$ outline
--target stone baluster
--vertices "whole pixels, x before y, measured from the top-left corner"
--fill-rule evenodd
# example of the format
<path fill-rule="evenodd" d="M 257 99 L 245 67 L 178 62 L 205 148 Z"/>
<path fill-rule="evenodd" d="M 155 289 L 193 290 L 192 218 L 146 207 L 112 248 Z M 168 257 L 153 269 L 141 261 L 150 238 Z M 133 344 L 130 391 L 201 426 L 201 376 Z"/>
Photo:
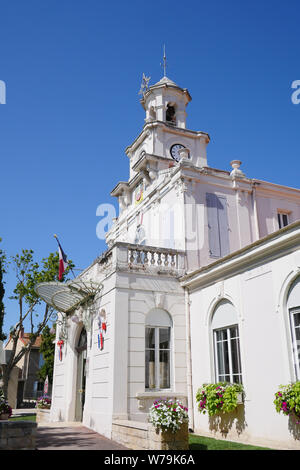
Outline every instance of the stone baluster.
<path fill-rule="evenodd" d="M 176 264 L 175 261 L 175 255 L 173 254 L 171 254 L 171 267 L 174 268 Z"/>
<path fill-rule="evenodd" d="M 134 263 L 134 250 L 130 249 L 129 250 L 129 259 L 130 263 Z"/>
<path fill-rule="evenodd" d="M 155 255 L 154 257 L 155 253 L 154 251 L 151 251 L 151 261 L 150 259 L 151 265 L 154 265 L 155 263 Z"/>
<path fill-rule="evenodd" d="M 136 262 L 137 264 L 141 264 L 141 252 L 140 250 L 136 250 L 137 255 L 136 258 Z"/>

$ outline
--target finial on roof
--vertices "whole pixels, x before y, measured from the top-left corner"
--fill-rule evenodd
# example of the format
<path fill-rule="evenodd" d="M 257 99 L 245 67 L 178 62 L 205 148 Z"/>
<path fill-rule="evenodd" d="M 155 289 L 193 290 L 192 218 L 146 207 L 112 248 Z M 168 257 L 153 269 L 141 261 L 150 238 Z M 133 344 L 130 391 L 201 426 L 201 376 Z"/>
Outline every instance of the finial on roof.
<path fill-rule="evenodd" d="M 233 169 L 230 174 L 230 175 L 232 178 L 237 177 L 245 177 L 245 175 L 240 168 L 240 167 L 242 163 L 240 160 L 232 160 L 230 163 Z"/>

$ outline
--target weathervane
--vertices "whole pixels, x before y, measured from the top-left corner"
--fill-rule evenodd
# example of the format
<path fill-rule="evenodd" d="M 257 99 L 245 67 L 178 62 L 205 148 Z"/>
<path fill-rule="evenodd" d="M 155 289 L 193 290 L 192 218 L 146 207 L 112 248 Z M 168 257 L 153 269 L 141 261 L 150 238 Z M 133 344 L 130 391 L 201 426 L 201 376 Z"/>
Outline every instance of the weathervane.
<path fill-rule="evenodd" d="M 165 48 L 165 44 L 163 47 L 163 63 L 159 64 L 163 67 L 164 73 L 164 77 L 166 77 L 166 70 L 167 64 L 166 57 Z"/>
<path fill-rule="evenodd" d="M 146 77 L 144 73 L 143 74 L 141 86 L 139 93 L 140 94 L 144 96 L 149 87 L 148 86 L 149 80 L 150 82 L 151 77 Z"/>

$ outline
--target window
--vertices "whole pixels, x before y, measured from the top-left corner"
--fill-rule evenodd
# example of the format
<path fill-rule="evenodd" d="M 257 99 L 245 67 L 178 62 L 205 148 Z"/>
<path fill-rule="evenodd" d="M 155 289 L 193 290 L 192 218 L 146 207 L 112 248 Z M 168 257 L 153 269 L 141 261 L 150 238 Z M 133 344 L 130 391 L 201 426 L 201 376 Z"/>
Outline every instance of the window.
<path fill-rule="evenodd" d="M 145 386 L 146 390 L 154 389 L 158 390 L 163 389 L 170 389 L 171 385 L 170 369 L 171 357 L 171 319 L 165 310 L 158 309 L 153 309 L 148 315 L 146 319 L 145 338 Z"/>
<path fill-rule="evenodd" d="M 242 383 L 239 336 L 238 327 L 239 326 L 235 325 L 230 327 L 218 330 L 214 330 L 215 355 L 216 363 L 216 381 L 221 382 Z"/>
<path fill-rule="evenodd" d="M 294 363 L 295 371 L 297 379 L 298 381 L 300 378 L 300 307 L 289 310 L 291 311 L 290 312 L 290 320 L 292 340 Z"/>
<path fill-rule="evenodd" d="M 216 382 L 221 382 L 242 383 L 242 375 L 240 349 L 240 343 L 237 313 L 232 303 L 225 299 L 219 302 L 212 316 L 211 327 L 213 336 L 214 354 L 215 378 Z"/>
<path fill-rule="evenodd" d="M 176 124 L 176 112 L 175 105 L 169 103 L 167 104 L 166 115 L 166 122 L 168 122 L 170 124 L 175 126 Z"/>
<path fill-rule="evenodd" d="M 298 276 L 293 282 L 290 287 L 287 298 L 287 310 L 289 318 L 290 329 L 291 347 L 292 358 L 294 367 L 295 377 L 296 380 L 300 380 L 300 276 Z"/>
<path fill-rule="evenodd" d="M 44 365 L 45 361 L 42 353 L 40 353 L 39 358 L 39 368 L 40 368 Z"/>
<path fill-rule="evenodd" d="M 280 212 L 279 211 L 277 215 L 278 217 L 278 221 L 279 229 L 280 229 L 288 225 L 289 223 L 289 217 L 288 213 Z"/>

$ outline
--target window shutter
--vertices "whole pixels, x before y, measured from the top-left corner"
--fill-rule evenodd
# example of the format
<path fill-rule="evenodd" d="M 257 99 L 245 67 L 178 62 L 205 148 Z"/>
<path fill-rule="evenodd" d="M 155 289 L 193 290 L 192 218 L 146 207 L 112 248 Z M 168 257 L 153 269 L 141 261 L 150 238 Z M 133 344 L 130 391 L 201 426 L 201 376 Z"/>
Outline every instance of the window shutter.
<path fill-rule="evenodd" d="M 206 204 L 207 208 L 208 226 L 209 245 L 210 255 L 216 257 L 221 257 L 220 243 L 219 232 L 218 220 L 217 197 L 214 193 L 206 193 Z"/>
<path fill-rule="evenodd" d="M 227 201 L 226 197 L 222 196 L 218 196 L 218 215 L 219 229 L 220 241 L 220 245 L 221 257 L 225 256 L 230 253 L 229 252 L 229 236 L 227 212 Z"/>
<path fill-rule="evenodd" d="M 222 196 L 218 196 L 212 193 L 206 193 L 207 216 L 208 218 L 208 229 L 209 243 L 210 255 L 214 257 L 223 257 L 229 253 L 229 234 L 228 229 L 227 206 L 227 201 L 226 197 Z"/>

